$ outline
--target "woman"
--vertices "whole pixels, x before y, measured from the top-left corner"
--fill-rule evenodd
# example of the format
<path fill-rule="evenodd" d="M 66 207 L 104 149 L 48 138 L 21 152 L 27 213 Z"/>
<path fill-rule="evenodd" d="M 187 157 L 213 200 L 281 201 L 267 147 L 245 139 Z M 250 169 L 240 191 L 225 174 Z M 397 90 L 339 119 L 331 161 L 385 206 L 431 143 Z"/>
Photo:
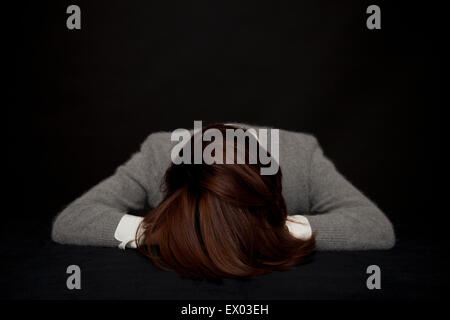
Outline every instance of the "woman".
<path fill-rule="evenodd" d="M 279 129 L 279 155 L 276 160 L 280 168 L 272 175 L 261 175 L 262 162 L 238 164 L 215 163 L 207 164 L 175 164 L 171 154 L 174 144 L 168 131 L 150 134 L 136 153 L 112 175 L 67 206 L 54 220 L 51 239 L 59 243 L 85 245 L 113 246 L 137 248 L 163 270 L 173 269 L 184 277 L 203 278 L 249 277 L 283 269 L 305 262 L 314 249 L 323 250 L 349 250 L 388 249 L 394 247 L 395 237 L 392 225 L 380 209 L 344 178 L 324 155 L 316 139 L 309 135 Z M 224 142 L 222 152 L 248 160 L 252 153 L 249 140 L 243 148 L 230 147 Z M 230 125 L 214 124 L 201 130 L 215 129 L 224 133 L 228 129 L 249 129 L 258 127 L 245 124 Z M 153 208 L 142 218 L 131 213 L 147 207 Z M 202 141 L 201 151 L 208 147 L 209 142 Z M 195 151 L 192 146 L 191 158 Z"/>

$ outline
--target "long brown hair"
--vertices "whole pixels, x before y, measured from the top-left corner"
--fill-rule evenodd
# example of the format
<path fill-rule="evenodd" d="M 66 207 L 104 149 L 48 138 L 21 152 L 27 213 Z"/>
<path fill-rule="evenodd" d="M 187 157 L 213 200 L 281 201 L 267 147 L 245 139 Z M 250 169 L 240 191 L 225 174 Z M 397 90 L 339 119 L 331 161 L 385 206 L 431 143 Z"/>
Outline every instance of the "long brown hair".
<path fill-rule="evenodd" d="M 260 175 L 261 164 L 182 164 L 173 164 L 167 169 L 164 181 L 165 197 L 161 203 L 147 214 L 141 224 L 137 241 L 139 251 L 153 260 L 155 265 L 164 270 L 176 270 L 182 277 L 195 278 L 245 278 L 268 273 L 275 270 L 286 270 L 290 267 L 304 262 L 314 249 L 314 235 L 308 240 L 302 240 L 291 235 L 285 223 L 287 218 L 286 204 L 282 195 L 282 176 L 281 167 L 275 175 Z M 203 128 L 203 132 L 210 128 L 219 129 L 225 137 L 225 129 L 237 127 L 221 124 L 215 124 Z M 209 142 L 202 142 L 203 150 Z M 244 152 L 249 153 L 247 145 Z"/>

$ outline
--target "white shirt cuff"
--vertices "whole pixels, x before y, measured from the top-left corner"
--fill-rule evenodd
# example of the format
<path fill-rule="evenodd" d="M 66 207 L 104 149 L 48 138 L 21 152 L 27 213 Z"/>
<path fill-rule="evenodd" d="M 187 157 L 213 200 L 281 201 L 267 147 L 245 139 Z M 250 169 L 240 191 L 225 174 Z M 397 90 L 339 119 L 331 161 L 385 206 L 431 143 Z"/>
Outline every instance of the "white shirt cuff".
<path fill-rule="evenodd" d="M 136 216 L 127 214 L 125 214 L 121 219 L 116 229 L 114 236 L 116 240 L 120 241 L 119 248 L 124 249 L 127 247 L 132 248 L 136 248 L 136 236 L 138 229 L 139 225 L 143 219 L 143 217 Z"/>
<path fill-rule="evenodd" d="M 305 240 L 308 240 L 312 235 L 312 230 L 309 222 L 307 218 L 301 215 L 292 215 L 287 217 L 290 219 L 286 221 L 286 224 L 291 234 L 298 238 Z M 296 222 L 288 221 L 292 220 Z"/>

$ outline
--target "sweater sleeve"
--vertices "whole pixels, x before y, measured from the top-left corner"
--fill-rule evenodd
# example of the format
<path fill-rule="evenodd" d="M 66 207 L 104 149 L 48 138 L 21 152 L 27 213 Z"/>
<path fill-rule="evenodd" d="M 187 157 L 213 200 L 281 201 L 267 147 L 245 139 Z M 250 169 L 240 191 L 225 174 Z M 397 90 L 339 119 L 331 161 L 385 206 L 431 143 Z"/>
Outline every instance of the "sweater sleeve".
<path fill-rule="evenodd" d="M 357 250 L 380 249 L 391 249 L 395 243 L 395 236 L 392 224 L 383 212 L 371 201 L 357 189 L 341 174 L 337 170 L 334 165 L 324 154 L 316 139 L 313 137 L 313 146 L 310 165 L 309 182 L 309 198 L 310 206 L 309 215 L 305 215 L 309 221 L 312 229 L 316 234 L 316 246 L 318 250 Z"/>
<path fill-rule="evenodd" d="M 149 174 L 151 175 L 149 153 L 144 150 L 147 143 L 143 143 L 139 152 L 135 153 L 127 162 L 116 169 L 114 174 L 100 182 L 64 208 L 53 220 L 51 237 L 54 242 L 65 244 L 107 246 L 117 246 L 120 242 L 114 238 L 115 231 L 123 215 L 132 210 L 138 210 L 144 208 L 147 199 L 146 182 L 150 179 Z"/>

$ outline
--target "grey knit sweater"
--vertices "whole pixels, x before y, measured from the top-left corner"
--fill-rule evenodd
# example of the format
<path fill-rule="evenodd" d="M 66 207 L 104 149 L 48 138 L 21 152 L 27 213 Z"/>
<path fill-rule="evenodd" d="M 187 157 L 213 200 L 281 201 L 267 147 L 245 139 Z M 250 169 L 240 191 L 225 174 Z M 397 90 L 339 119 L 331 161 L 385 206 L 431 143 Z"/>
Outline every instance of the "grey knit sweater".
<path fill-rule="evenodd" d="M 395 245 L 395 236 L 392 224 L 379 208 L 357 189 L 341 174 L 337 170 L 333 164 L 324 154 L 317 140 L 312 135 L 283 130 L 279 130 L 279 163 L 283 174 L 282 187 L 288 210 L 290 215 L 300 214 L 307 217 L 316 236 L 316 246 L 318 250 L 350 250 L 389 249 Z M 171 132 L 158 132 L 149 135 L 141 145 L 140 150 L 131 156 L 127 162 L 117 168 L 114 174 L 96 185 L 66 207 L 54 219 L 52 229 L 52 239 L 56 242 L 64 244 L 110 246 L 116 246 L 120 243 L 114 237 L 114 233 L 122 216 L 131 211 L 142 209 L 146 205 L 154 208 L 164 198 L 160 186 L 164 174 L 171 162 L 170 153 L 175 142 L 170 141 Z M 260 127 L 240 123 L 241 128 Z"/>

